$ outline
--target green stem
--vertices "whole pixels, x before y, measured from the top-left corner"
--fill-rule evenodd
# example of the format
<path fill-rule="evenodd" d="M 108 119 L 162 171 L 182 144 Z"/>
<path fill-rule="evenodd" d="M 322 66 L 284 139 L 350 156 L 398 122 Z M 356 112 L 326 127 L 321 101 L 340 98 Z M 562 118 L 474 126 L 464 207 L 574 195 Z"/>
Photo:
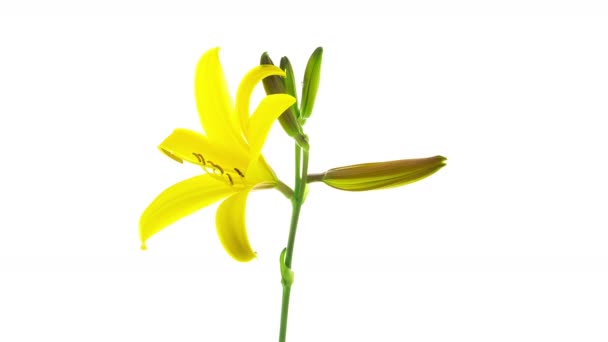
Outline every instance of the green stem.
<path fill-rule="evenodd" d="M 302 150 L 300 146 L 296 144 L 295 147 L 295 192 L 299 194 L 299 187 L 301 184 L 301 174 L 302 176 L 301 169 L 301 154 Z"/>
<path fill-rule="evenodd" d="M 307 183 L 310 183 L 322 181 L 325 175 L 324 173 L 321 173 L 317 174 L 308 174 L 307 179 Z"/>
<path fill-rule="evenodd" d="M 284 263 L 287 268 L 291 269 L 296 232 L 300 213 L 303 202 L 307 182 L 308 162 L 309 154 L 308 150 L 302 151 L 302 148 L 296 144 L 295 151 L 295 190 L 292 199 L 292 213 L 287 248 Z M 286 332 L 288 316 L 289 304 L 291 289 L 291 282 L 288 282 L 283 279 L 282 284 L 283 288 L 280 330 L 279 342 L 286 342 Z"/>

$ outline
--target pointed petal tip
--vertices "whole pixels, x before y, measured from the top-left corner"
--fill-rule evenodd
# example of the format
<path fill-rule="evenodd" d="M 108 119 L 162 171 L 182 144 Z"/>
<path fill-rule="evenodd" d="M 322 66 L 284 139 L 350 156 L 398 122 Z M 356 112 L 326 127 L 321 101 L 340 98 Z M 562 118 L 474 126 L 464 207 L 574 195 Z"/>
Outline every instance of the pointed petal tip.
<path fill-rule="evenodd" d="M 167 156 L 176 161 L 182 164 L 183 164 L 183 160 L 174 154 L 167 150 L 162 147 L 163 146 L 158 146 L 158 149 Z"/>
<path fill-rule="evenodd" d="M 197 67 L 197 68 L 201 66 L 203 63 L 203 62 L 208 60 L 212 58 L 218 58 L 219 60 L 219 56 L 220 46 L 209 49 L 204 53 L 203 54 L 199 60 Z"/>
<path fill-rule="evenodd" d="M 139 226 L 139 235 L 141 244 L 140 245 L 140 249 L 143 251 L 147 250 L 147 246 L 146 242 L 150 236 L 150 234 L 149 236 L 144 228 L 145 226 L 145 213 L 141 216 Z"/>
<path fill-rule="evenodd" d="M 214 54 L 212 53 L 218 54 L 221 48 L 219 46 L 215 46 L 217 47 L 214 47 L 208 50 L 205 54 Z"/>
<path fill-rule="evenodd" d="M 231 257 L 235 260 L 242 263 L 246 263 L 255 260 L 259 260 L 258 257 L 257 252 L 253 252 L 253 254 L 247 256 L 239 255 L 234 255 L 230 254 Z"/>

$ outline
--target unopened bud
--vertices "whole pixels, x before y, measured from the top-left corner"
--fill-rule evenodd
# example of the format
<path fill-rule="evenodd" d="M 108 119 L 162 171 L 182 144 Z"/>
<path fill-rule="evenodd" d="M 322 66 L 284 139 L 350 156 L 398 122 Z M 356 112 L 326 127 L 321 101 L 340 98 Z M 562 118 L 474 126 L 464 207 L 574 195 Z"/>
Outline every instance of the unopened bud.
<path fill-rule="evenodd" d="M 441 156 L 436 156 L 428 158 L 409 159 L 381 162 L 360 164 L 335 168 L 329 170 L 315 179 L 315 175 L 309 176 L 309 181 L 321 181 L 330 186 L 341 190 L 350 191 L 363 191 L 396 187 L 412 183 L 428 177 L 440 169 L 445 165 L 446 158 Z"/>
<path fill-rule="evenodd" d="M 295 77 L 292 66 L 288 58 L 285 56 L 281 58 L 280 64 L 280 68 L 286 73 L 284 80 L 286 93 L 296 98 L 296 103 L 291 107 L 296 117 L 300 119 L 300 113 L 297 98 L 298 100 L 296 85 Z"/>
<path fill-rule="evenodd" d="M 294 138 L 299 145 L 307 149 L 308 145 L 307 140 L 303 134 L 302 128 L 292 110 L 295 106 L 292 106 L 285 111 L 279 118 L 279 122 L 284 130 L 290 137 Z M 265 91 L 268 95 L 275 94 L 289 94 L 286 89 L 285 79 L 279 76 L 270 76 L 263 79 L 263 83 Z M 266 52 L 261 55 L 260 64 L 263 65 L 274 65 L 267 53 Z M 305 143 L 305 146 L 301 145 Z"/>
<path fill-rule="evenodd" d="M 300 111 L 302 122 L 309 118 L 312 113 L 320 80 L 320 75 L 323 51 L 322 47 L 318 47 L 313 53 L 309 59 L 305 72 L 303 83 L 302 99 Z"/>

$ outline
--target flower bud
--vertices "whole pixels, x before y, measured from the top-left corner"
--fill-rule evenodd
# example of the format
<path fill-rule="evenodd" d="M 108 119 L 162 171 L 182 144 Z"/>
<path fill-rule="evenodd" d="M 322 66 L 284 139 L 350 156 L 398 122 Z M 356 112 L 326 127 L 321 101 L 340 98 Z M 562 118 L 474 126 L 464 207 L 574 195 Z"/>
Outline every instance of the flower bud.
<path fill-rule="evenodd" d="M 298 108 L 294 105 L 286 110 L 279 118 L 279 121 L 284 130 L 290 137 L 294 138 L 299 145 L 308 150 L 308 142 L 303 133 L 302 128 L 293 112 L 293 108 Z M 270 76 L 263 79 L 263 85 L 265 90 L 268 95 L 275 94 L 289 94 L 286 89 L 285 79 L 279 76 Z M 274 65 L 267 53 L 266 52 L 261 55 L 260 64 L 263 65 Z"/>
<path fill-rule="evenodd" d="M 320 80 L 320 74 L 323 50 L 322 47 L 318 47 L 313 53 L 309 59 L 305 72 L 303 83 L 302 99 L 300 111 L 302 122 L 309 118 L 312 113 Z"/>
<path fill-rule="evenodd" d="M 313 175 L 309 176 L 309 181 L 322 181 L 326 184 L 337 189 L 348 191 L 363 191 L 396 187 L 416 182 L 433 174 L 445 165 L 446 158 L 441 156 L 436 156 L 428 158 L 410 159 L 381 162 L 360 164 L 330 169 L 322 175 Z"/>
<path fill-rule="evenodd" d="M 297 98 L 298 98 L 297 93 L 295 77 L 291 64 L 288 58 L 285 56 L 281 58 L 280 64 L 280 68 L 285 71 L 286 75 L 284 79 L 285 86 L 287 94 L 288 94 L 296 98 L 296 103 L 292 107 L 295 113 L 294 113 L 297 118 L 300 118 L 300 113 Z"/>

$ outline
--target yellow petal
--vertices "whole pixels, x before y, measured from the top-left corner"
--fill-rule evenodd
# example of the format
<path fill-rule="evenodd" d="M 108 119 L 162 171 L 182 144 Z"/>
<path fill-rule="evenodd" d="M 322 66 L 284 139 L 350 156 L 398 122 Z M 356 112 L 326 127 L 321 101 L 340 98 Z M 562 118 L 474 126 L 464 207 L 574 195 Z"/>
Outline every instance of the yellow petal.
<path fill-rule="evenodd" d="M 202 208 L 220 200 L 239 190 L 238 188 L 230 186 L 223 182 L 217 181 L 214 177 L 207 175 L 199 175 L 178 183 L 168 188 L 159 195 L 154 200 L 145 210 L 140 219 L 140 237 L 144 250 L 146 240 L 169 225 L 186 216 L 189 215 Z"/>
<path fill-rule="evenodd" d="M 199 114 L 199 118 L 207 136 L 215 143 L 221 144 L 228 148 L 245 148 L 245 144 L 239 130 L 233 102 L 228 89 L 223 70 L 220 63 L 219 56 L 219 48 L 215 48 L 206 52 L 200 59 L 196 69 L 195 82 L 195 94 L 197 106 Z"/>
<path fill-rule="evenodd" d="M 278 67 L 269 65 L 259 65 L 250 70 L 244 77 L 241 82 L 237 91 L 236 100 L 236 108 L 240 122 L 241 130 L 246 137 L 249 124 L 249 107 L 251 95 L 256 85 L 264 78 L 275 75 L 284 77 L 285 73 Z"/>
<path fill-rule="evenodd" d="M 251 260 L 256 256 L 255 252 L 251 248 L 246 230 L 245 220 L 246 206 L 246 202 L 249 191 L 243 191 L 233 195 L 225 200 L 219 207 L 216 214 L 216 227 L 219 238 L 224 248 L 232 258 L 243 263 Z"/>
<path fill-rule="evenodd" d="M 256 162 L 250 162 L 250 166 L 246 169 L 246 176 L 247 184 L 252 185 L 259 185 L 260 183 L 269 184 L 275 185 L 278 179 L 275 173 L 272 169 L 268 164 L 262 155 L 260 155 Z"/>
<path fill-rule="evenodd" d="M 249 162 L 249 156 L 242 151 L 233 149 L 227 149 L 217 144 L 212 144 L 207 137 L 197 132 L 186 129 L 180 128 L 175 130 L 159 145 L 159 149 L 167 155 L 180 163 L 185 160 L 191 163 L 196 164 L 208 169 L 212 169 L 216 166 L 220 166 L 221 174 L 228 172 L 234 173 L 245 172 Z"/>
<path fill-rule="evenodd" d="M 252 164 L 257 160 L 261 153 L 262 148 L 272 125 L 279 116 L 293 104 L 295 103 L 295 98 L 286 94 L 276 94 L 274 95 L 270 95 L 264 98 L 259 105 L 252 116 L 249 125 L 248 141 L 250 149 L 250 163 Z"/>

